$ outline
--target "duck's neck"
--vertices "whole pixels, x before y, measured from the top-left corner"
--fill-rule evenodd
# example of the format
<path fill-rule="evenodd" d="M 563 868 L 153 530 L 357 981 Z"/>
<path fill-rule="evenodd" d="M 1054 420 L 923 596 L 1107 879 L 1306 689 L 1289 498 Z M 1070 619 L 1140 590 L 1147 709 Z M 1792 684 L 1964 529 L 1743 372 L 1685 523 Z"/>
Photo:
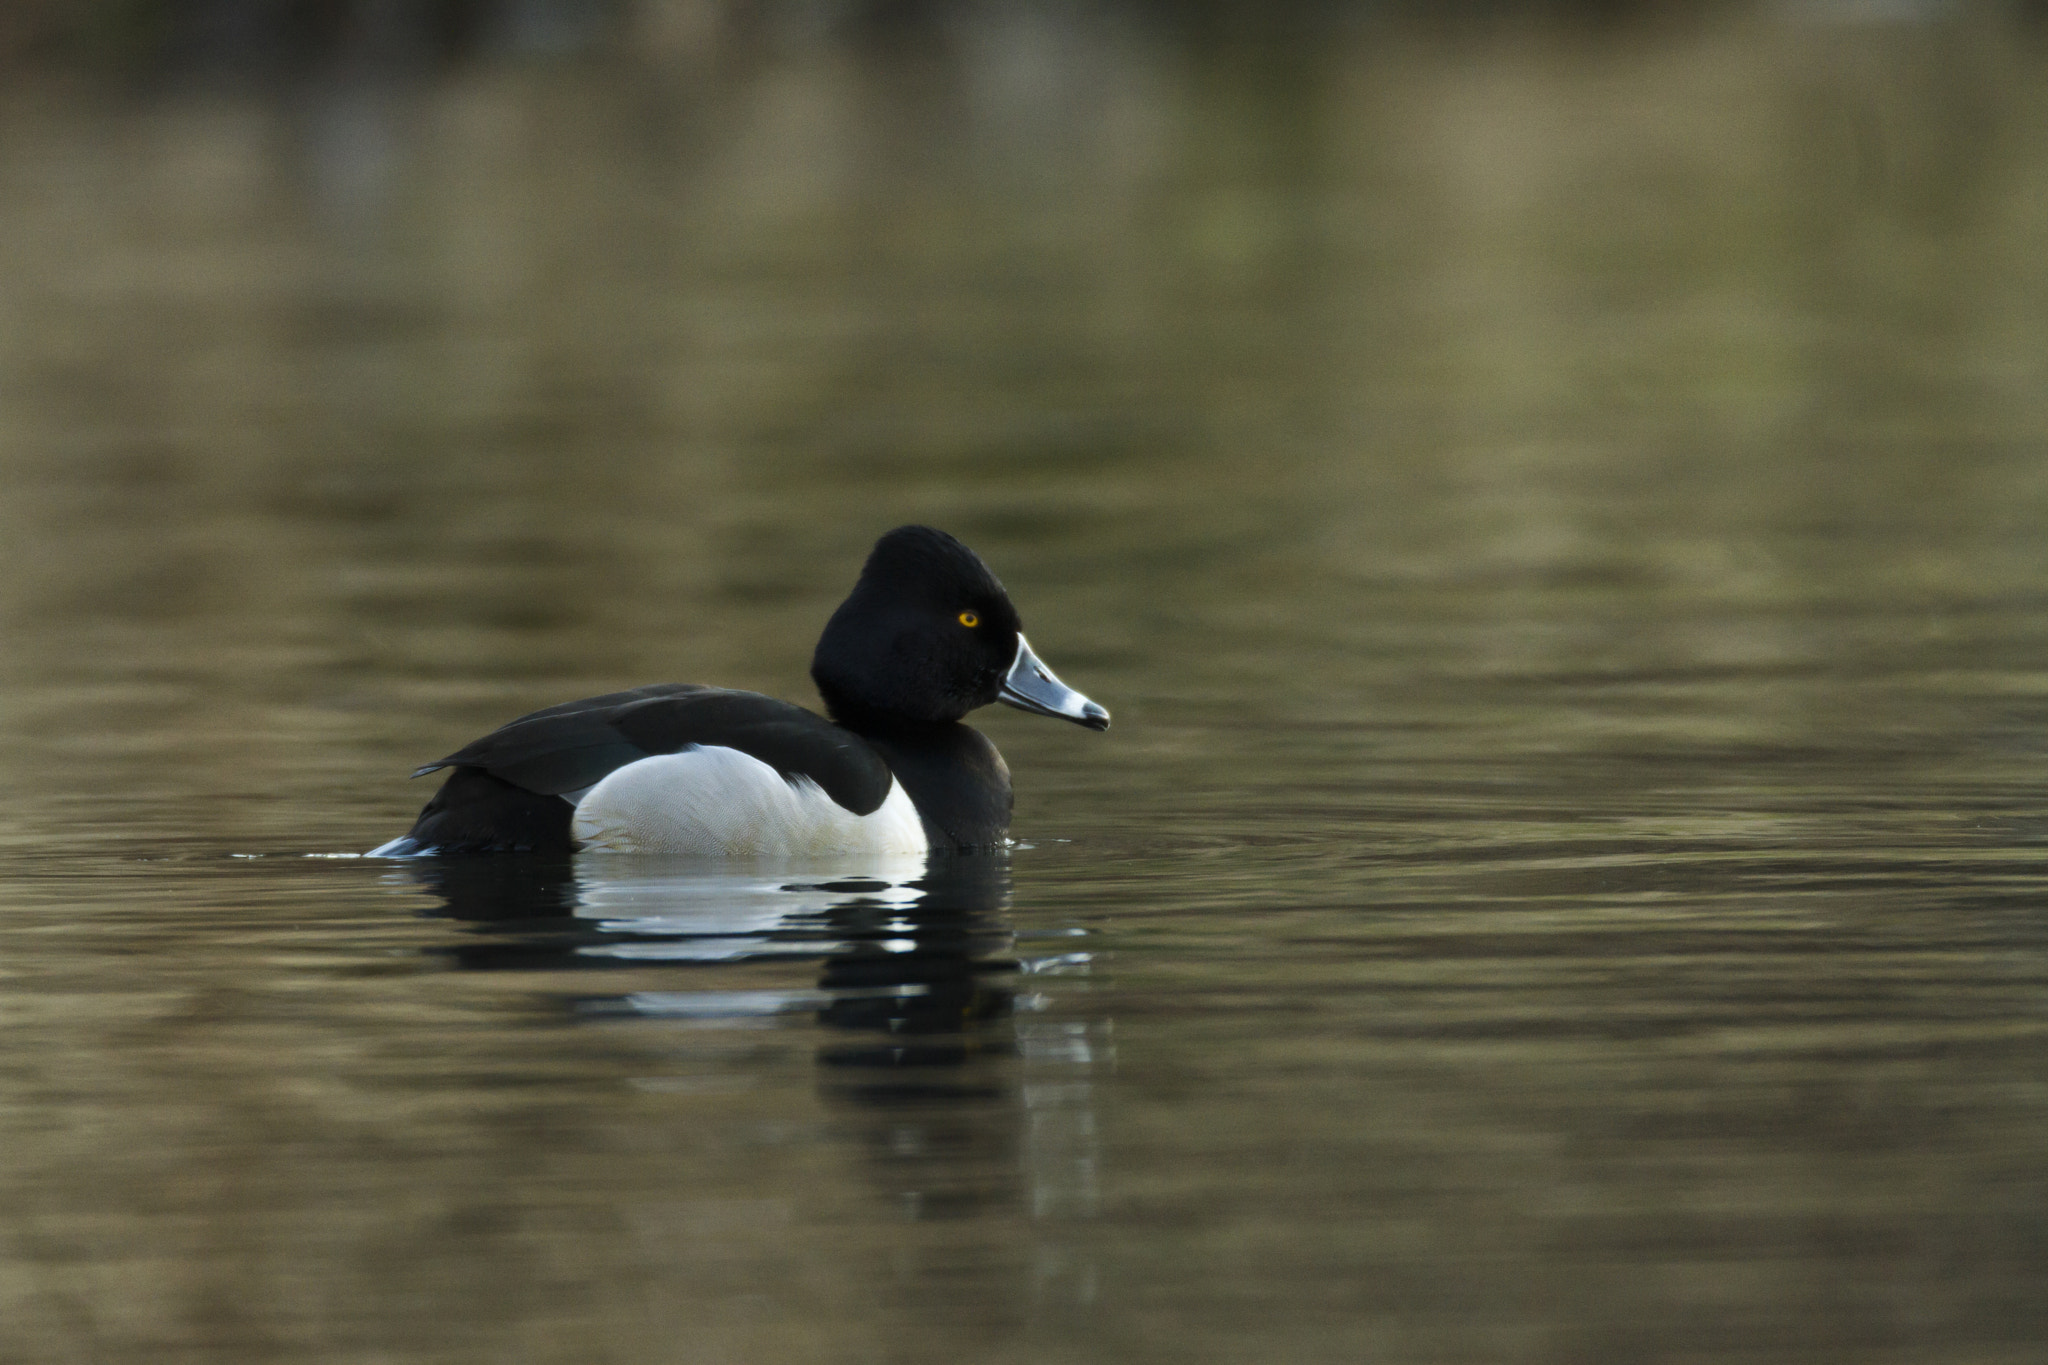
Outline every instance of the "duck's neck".
<path fill-rule="evenodd" d="M 972 848 L 999 845 L 1007 833 L 1013 802 L 1010 772 L 995 745 L 978 731 L 960 722 L 925 722 L 833 709 L 834 721 L 869 742 L 883 756 L 919 812 L 932 848 Z"/>

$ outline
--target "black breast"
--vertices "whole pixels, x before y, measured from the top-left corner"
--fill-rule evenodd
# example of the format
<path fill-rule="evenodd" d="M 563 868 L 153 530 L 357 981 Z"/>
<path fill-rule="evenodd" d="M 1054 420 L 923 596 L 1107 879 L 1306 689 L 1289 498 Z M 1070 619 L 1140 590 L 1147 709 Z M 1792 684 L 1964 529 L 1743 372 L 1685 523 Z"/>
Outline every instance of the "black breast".
<path fill-rule="evenodd" d="M 920 813 L 929 843 L 935 848 L 976 848 L 999 844 L 1006 835 L 1014 802 L 1008 767 L 992 742 L 971 727 L 955 723 L 868 736 L 868 741 L 884 757 Z"/>

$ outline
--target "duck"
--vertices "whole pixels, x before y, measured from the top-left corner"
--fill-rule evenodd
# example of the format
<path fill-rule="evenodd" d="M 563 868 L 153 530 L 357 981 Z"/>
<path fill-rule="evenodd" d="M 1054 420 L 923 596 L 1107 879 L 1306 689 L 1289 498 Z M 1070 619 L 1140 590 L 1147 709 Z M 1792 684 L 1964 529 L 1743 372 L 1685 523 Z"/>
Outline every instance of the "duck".
<path fill-rule="evenodd" d="M 448 773 L 408 833 L 369 851 L 373 857 L 490 853 L 564 854 L 590 851 L 729 857 L 908 854 L 1003 845 L 1014 803 L 1010 771 L 993 742 L 963 721 L 968 713 L 995 702 L 1102 731 L 1111 725 L 1108 710 L 1065 684 L 1032 651 L 1009 593 L 980 557 L 952 535 L 921 524 L 887 531 L 874 545 L 850 594 L 827 620 L 809 668 L 826 714 L 754 692 L 690 683 L 653 684 L 550 706 L 513 720 L 412 774 Z"/>

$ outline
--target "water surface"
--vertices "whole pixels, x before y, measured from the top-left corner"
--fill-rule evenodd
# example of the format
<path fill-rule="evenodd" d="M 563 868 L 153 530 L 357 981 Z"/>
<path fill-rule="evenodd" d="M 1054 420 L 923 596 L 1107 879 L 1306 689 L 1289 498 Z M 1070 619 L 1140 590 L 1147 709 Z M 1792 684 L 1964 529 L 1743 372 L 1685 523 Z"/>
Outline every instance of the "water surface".
<path fill-rule="evenodd" d="M 2048 163 L 2039 50 L 1963 18 L 1945 25 L 1450 39 L 1356 29 L 1306 47 L 1219 50 L 1076 16 L 879 49 L 791 42 L 685 84 L 656 69 L 500 64 L 398 86 L 132 95 L 24 79 L 0 104 L 0 1314 L 3 1361 L 2034 1361 L 2048 1348 L 2048 936 L 2042 735 L 2048 718 Z M 715 681 L 809 701 L 808 650 L 878 531 L 914 519 L 953 529 L 1005 577 L 1047 662 L 1117 715 L 1106 736 L 1004 711 L 984 721 L 1019 777 L 1014 849 L 930 866 L 693 868 L 627 860 L 403 864 L 346 857 L 401 831 L 429 790 L 404 773 L 527 708 L 656 679 Z"/>

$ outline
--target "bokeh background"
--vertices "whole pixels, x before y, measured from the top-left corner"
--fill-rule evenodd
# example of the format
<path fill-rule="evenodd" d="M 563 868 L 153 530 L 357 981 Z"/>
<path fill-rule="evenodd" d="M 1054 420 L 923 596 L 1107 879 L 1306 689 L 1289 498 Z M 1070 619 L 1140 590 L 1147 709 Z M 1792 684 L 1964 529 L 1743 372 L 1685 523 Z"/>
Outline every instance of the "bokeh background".
<path fill-rule="evenodd" d="M 1706 5 L 792 0 L 0 0 L 0 1290 L 0 1361 L 1392 1361 L 2037 1362 L 2048 1349 L 2048 953 L 2041 894 L 2048 676 L 2048 23 L 2041 4 L 1855 0 Z M 401 831 L 428 792 L 405 772 L 533 706 L 657 679 L 716 681 L 809 702 L 809 649 L 877 533 L 910 520 L 954 530 L 1004 576 L 1046 661 L 1117 715 L 1106 736 L 1009 713 L 985 720 L 1018 775 L 1017 849 L 944 916 L 793 910 L 711 966 L 675 906 L 745 901 L 727 884 L 539 870 L 474 894 L 347 857 Z M 967 993 L 952 1020 L 843 1017 L 845 944 L 907 944 Z M 938 1050 L 846 1051 L 858 1031 L 940 1037 Z"/>

